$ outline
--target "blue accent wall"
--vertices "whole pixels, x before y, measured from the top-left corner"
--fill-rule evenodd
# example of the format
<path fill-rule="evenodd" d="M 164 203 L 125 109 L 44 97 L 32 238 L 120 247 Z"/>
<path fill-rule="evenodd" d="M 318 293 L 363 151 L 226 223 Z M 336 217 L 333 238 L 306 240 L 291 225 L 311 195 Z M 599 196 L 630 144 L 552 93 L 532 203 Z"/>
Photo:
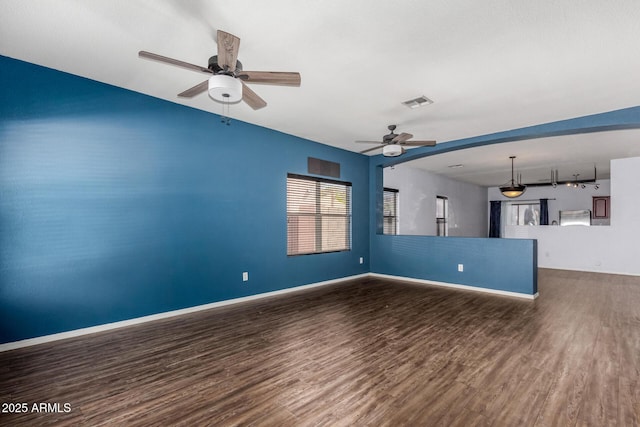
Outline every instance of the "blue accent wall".
<path fill-rule="evenodd" d="M 226 127 L 216 115 L 6 57 L 0 57 L 0 304 L 0 339 L 3 343 L 368 272 L 369 268 L 369 180 L 368 157 L 238 121 Z M 341 163 L 341 180 L 352 182 L 353 244 L 350 252 L 293 257 L 286 256 L 286 173 L 307 174 L 307 156 Z M 249 271 L 249 282 L 242 282 L 242 271 Z"/>
<path fill-rule="evenodd" d="M 537 293 L 537 240 L 513 239 L 416 236 L 399 236 L 377 235 L 372 238 L 372 248 L 371 271 L 377 273 L 486 288 L 532 295 Z M 463 264 L 464 272 L 458 272 L 458 264 Z"/>

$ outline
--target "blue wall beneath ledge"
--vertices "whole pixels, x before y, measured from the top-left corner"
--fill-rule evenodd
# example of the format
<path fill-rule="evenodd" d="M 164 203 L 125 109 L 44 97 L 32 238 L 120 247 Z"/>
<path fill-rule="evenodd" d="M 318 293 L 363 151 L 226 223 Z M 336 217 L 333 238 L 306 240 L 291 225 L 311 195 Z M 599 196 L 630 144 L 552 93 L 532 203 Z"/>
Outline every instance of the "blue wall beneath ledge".
<path fill-rule="evenodd" d="M 377 273 L 472 286 L 531 295 L 537 294 L 537 244 L 536 240 L 421 236 L 402 236 L 374 235 L 372 239 L 372 248 L 371 271 Z M 464 272 L 458 272 L 458 264 L 463 264 Z"/>
<path fill-rule="evenodd" d="M 0 295 L 0 342 L 3 343 L 260 293 L 369 272 L 368 157 L 238 121 L 224 126 L 216 115 L 53 70 L 0 56 Z M 343 180 L 353 182 L 353 251 L 298 257 L 286 256 L 286 173 L 306 174 L 308 155 L 340 163 Z M 242 283 L 242 271 L 249 271 L 249 282 Z"/>

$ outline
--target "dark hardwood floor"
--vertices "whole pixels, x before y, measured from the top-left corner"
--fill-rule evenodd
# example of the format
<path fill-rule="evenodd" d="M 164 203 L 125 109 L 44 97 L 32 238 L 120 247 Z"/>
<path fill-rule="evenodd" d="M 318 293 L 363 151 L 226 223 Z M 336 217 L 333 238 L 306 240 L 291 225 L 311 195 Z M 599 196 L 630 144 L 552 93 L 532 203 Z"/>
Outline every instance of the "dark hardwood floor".
<path fill-rule="evenodd" d="M 0 403 L 29 403 L 28 414 L 0 414 L 0 425 L 130 425 L 369 426 L 466 426 L 483 425 L 506 426 L 637 426 L 640 421 L 640 278 L 540 269 L 539 282 L 540 298 L 534 301 L 374 279 L 360 280 L 216 309 L 107 332 L 0 353 Z M 33 403 L 60 403 L 61 413 L 31 413 Z M 64 413 L 63 403 L 71 404 L 70 412 Z"/>

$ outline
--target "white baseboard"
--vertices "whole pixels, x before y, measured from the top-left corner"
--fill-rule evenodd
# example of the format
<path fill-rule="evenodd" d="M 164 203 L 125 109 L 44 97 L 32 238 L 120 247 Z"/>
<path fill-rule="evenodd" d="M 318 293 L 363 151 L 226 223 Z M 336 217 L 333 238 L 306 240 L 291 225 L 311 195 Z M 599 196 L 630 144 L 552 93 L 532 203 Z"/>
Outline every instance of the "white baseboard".
<path fill-rule="evenodd" d="M 538 293 L 532 295 L 449 283 L 374 273 L 365 273 L 356 275 L 335 279 L 274 291 L 227 300 L 150 315 L 126 320 L 79 329 L 28 339 L 0 344 L 0 352 L 46 343 L 69 338 L 107 331 L 153 321 L 182 315 L 224 306 L 280 295 L 301 291 L 317 287 L 368 277 L 383 278 L 402 281 L 474 291 L 528 299 L 534 299 L 538 297 Z"/>
<path fill-rule="evenodd" d="M 312 288 L 333 284 L 350 280 L 368 277 L 369 273 L 365 273 L 356 275 L 289 288 L 237 298 L 215 302 L 197 306 L 165 312 L 155 314 L 126 320 L 79 329 L 33 338 L 1 344 L 0 345 L 0 352 L 41 344 L 64 339 L 116 329 L 148 322 L 182 315 L 224 306 L 234 304 L 305 290 Z"/>
<path fill-rule="evenodd" d="M 534 300 L 540 295 L 536 292 L 535 294 L 529 294 L 485 288 L 466 285 L 435 281 L 423 279 L 419 279 L 401 276 L 397 276 L 375 273 L 368 273 L 372 277 L 383 278 L 393 280 L 403 281 L 427 285 L 431 285 L 473 291 L 520 298 Z"/>
<path fill-rule="evenodd" d="M 619 275 L 636 277 L 640 277 L 640 274 L 636 273 L 614 271 L 596 270 L 594 269 L 590 270 L 574 268 L 558 267 L 539 266 L 537 267 L 540 269 L 561 270 L 579 272 L 596 273 L 612 275 Z"/>

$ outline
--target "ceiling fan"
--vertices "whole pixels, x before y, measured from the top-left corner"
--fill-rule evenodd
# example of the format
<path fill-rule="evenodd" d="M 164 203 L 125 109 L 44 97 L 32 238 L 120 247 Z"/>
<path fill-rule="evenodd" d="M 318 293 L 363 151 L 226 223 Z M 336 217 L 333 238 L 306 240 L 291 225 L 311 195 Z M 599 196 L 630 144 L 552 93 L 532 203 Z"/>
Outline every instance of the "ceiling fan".
<path fill-rule="evenodd" d="M 243 101 L 255 110 L 265 107 L 267 103 L 252 90 L 245 83 L 267 84 L 285 86 L 293 86 L 300 87 L 301 77 L 299 73 L 293 72 L 243 71 L 241 62 L 237 60 L 240 42 L 240 38 L 218 29 L 217 34 L 217 42 L 218 54 L 209 58 L 208 66 L 204 67 L 145 51 L 139 51 L 139 57 L 166 63 L 199 72 L 211 75 L 208 79 L 178 94 L 179 97 L 191 98 L 203 92 L 208 91 L 210 97 L 219 102 L 227 104 Z"/>
<path fill-rule="evenodd" d="M 404 146 L 435 146 L 436 142 L 432 140 L 428 141 L 409 141 L 414 135 L 407 133 L 395 134 L 396 125 L 389 125 L 388 128 L 391 132 L 383 137 L 382 141 L 354 141 L 358 143 L 364 143 L 381 144 L 379 146 L 360 151 L 360 153 L 366 153 L 377 149 L 382 148 L 384 156 L 391 157 L 399 156 L 405 152 Z"/>

